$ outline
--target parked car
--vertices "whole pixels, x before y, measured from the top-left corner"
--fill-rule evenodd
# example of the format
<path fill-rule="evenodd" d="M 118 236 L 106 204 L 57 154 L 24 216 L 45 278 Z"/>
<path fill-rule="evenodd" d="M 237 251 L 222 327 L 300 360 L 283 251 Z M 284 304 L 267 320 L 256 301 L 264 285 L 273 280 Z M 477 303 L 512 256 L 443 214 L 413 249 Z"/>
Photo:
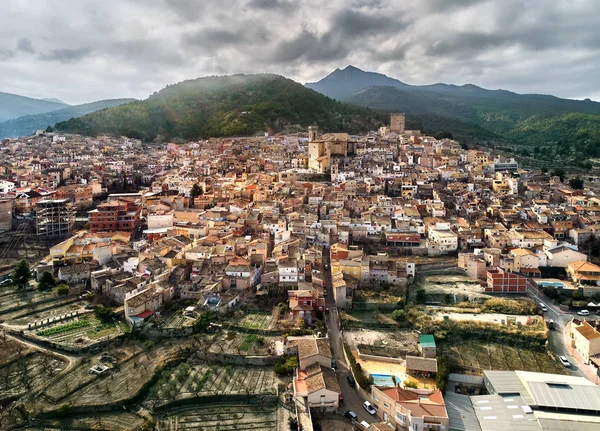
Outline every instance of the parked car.
<path fill-rule="evenodd" d="M 589 310 L 583 309 L 585 310 L 581 310 L 577 312 L 577 315 L 582 316 L 588 316 L 590 314 Z"/>
<path fill-rule="evenodd" d="M 564 367 L 570 367 L 571 364 L 570 363 L 567 359 L 567 358 L 563 356 L 559 356 L 559 360 Z"/>
<path fill-rule="evenodd" d="M 348 375 L 347 378 L 347 380 L 349 384 L 351 387 L 355 387 L 356 383 L 354 377 L 352 375 Z"/>
<path fill-rule="evenodd" d="M 12 279 L 11 278 L 7 278 L 3 280 L 0 283 L 0 285 L 8 284 L 12 282 Z"/>
<path fill-rule="evenodd" d="M 544 303 L 540 303 L 539 305 L 542 312 L 547 312 L 547 308 Z"/>
<path fill-rule="evenodd" d="M 548 322 L 548 326 L 549 330 L 553 330 L 555 329 L 554 320 L 552 319 L 551 318 Z"/>
<path fill-rule="evenodd" d="M 376 414 L 376 410 L 372 404 L 368 401 L 365 401 L 363 404 L 364 409 L 369 413 L 369 414 L 374 415 Z"/>
<path fill-rule="evenodd" d="M 344 416 L 352 421 L 357 421 L 358 417 L 357 417 L 356 413 L 350 410 L 349 411 L 345 411 Z"/>
<path fill-rule="evenodd" d="M 359 425 L 365 430 L 369 428 L 370 424 L 369 423 L 365 421 L 361 421 Z"/>

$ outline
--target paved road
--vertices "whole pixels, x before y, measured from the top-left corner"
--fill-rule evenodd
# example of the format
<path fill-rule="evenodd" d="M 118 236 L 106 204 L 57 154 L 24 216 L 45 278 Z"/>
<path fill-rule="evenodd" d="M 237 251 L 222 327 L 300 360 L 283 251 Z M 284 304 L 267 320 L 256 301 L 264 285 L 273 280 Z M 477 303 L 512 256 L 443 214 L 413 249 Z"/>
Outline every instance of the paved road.
<path fill-rule="evenodd" d="M 555 329 L 549 332 L 548 342 L 551 350 L 558 355 L 565 356 L 572 365 L 567 369 L 570 375 L 584 377 L 588 378 L 585 373 L 580 369 L 576 360 L 570 353 L 566 344 L 567 340 L 566 325 L 576 316 L 576 312 L 562 310 L 536 289 L 529 286 L 528 291 L 529 296 L 534 300 L 536 304 L 544 303 L 548 311 L 543 314 L 546 321 L 553 319 Z"/>
<path fill-rule="evenodd" d="M 365 411 L 363 405 L 364 400 L 355 389 L 351 387 L 346 377 L 351 374 L 349 370 L 349 364 L 346 363 L 343 351 L 342 339 L 338 311 L 335 305 L 331 280 L 331 274 L 328 249 L 323 249 L 323 260 L 327 267 L 325 271 L 325 288 L 327 292 L 326 305 L 330 310 L 326 318 L 327 328 L 333 355 L 336 362 L 336 369 L 338 378 L 338 382 L 342 391 L 343 400 L 340 404 L 340 408 L 344 410 L 352 410 L 357 414 L 359 422 L 364 421 L 371 423 L 376 422 L 376 418 Z"/>

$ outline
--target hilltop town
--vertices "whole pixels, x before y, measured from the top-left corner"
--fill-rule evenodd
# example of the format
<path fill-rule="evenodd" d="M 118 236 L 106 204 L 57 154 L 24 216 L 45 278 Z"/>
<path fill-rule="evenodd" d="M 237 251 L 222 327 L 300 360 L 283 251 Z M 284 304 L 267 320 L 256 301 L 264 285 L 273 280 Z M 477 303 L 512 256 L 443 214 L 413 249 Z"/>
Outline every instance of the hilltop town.
<path fill-rule="evenodd" d="M 513 430 L 590 430 L 600 428 L 600 239 L 600 201 L 594 178 L 567 177 L 559 164 L 552 170 L 525 169 L 513 158 L 464 145 L 448 137 L 433 137 L 405 127 L 406 115 L 395 112 L 386 126 L 367 134 L 330 133 L 314 125 L 301 133 L 160 143 L 115 136 L 89 137 L 40 131 L 34 136 L 2 140 L 0 149 L 0 429 L 213 430 Z"/>

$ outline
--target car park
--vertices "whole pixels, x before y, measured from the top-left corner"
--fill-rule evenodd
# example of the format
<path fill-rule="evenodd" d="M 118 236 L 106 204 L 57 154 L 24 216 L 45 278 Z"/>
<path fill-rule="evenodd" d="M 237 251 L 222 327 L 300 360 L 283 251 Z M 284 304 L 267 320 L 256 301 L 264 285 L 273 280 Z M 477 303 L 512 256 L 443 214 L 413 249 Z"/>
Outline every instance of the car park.
<path fill-rule="evenodd" d="M 570 363 L 567 358 L 563 356 L 559 356 L 559 360 L 564 367 L 570 367 L 571 364 Z"/>
<path fill-rule="evenodd" d="M 365 401 L 363 404 L 364 409 L 369 413 L 369 414 L 374 415 L 376 414 L 376 410 L 374 406 L 368 401 Z"/>

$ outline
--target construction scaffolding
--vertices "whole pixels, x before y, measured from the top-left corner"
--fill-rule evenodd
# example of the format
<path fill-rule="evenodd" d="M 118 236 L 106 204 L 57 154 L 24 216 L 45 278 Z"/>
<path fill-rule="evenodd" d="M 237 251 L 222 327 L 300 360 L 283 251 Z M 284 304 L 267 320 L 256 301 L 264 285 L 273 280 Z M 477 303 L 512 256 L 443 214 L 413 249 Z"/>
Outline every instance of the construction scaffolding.
<path fill-rule="evenodd" d="M 72 203 L 65 199 L 60 200 L 47 200 L 39 201 L 36 205 L 36 230 L 38 237 L 60 237 L 69 235 L 73 231 L 76 211 Z"/>

